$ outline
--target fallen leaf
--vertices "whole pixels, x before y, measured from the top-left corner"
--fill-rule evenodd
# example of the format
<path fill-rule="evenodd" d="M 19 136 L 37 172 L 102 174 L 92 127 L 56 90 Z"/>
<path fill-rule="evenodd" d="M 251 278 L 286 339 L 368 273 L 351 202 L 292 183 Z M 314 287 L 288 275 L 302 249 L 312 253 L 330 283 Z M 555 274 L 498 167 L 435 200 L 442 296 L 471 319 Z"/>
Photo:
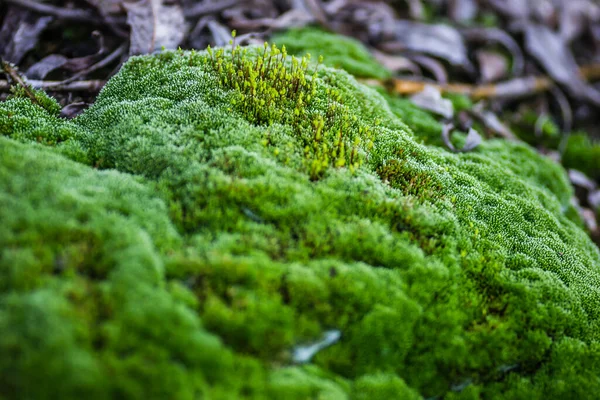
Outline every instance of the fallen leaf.
<path fill-rule="evenodd" d="M 578 66 L 573 55 L 564 39 L 557 33 L 552 31 L 547 27 L 540 24 L 529 23 L 524 26 L 525 45 L 527 52 L 535 58 L 555 81 L 567 88 L 571 95 L 577 98 L 587 100 L 600 107 L 600 92 L 585 83 L 578 72 Z"/>
<path fill-rule="evenodd" d="M 597 212 L 600 211 L 600 190 L 596 190 L 592 192 L 591 192 L 588 197 L 588 202 L 593 209 Z"/>
<path fill-rule="evenodd" d="M 461 149 L 457 149 L 452 143 L 450 137 L 451 133 L 454 129 L 453 124 L 445 124 L 442 128 L 442 132 L 441 136 L 444 143 L 452 152 L 467 152 L 472 150 L 478 146 L 481 143 L 482 139 L 479 133 L 474 129 L 470 128 L 465 141 L 464 145 Z"/>
<path fill-rule="evenodd" d="M 458 22 L 468 22 L 472 20 L 476 17 L 478 10 L 478 3 L 474 0 L 448 0 L 448 13 L 451 19 Z"/>
<path fill-rule="evenodd" d="M 426 85 L 422 91 L 410 97 L 411 101 L 418 107 L 442 116 L 447 119 L 452 118 L 454 114 L 453 105 L 451 101 L 442 97 L 439 89 L 431 85 Z"/>
<path fill-rule="evenodd" d="M 220 47 L 225 46 L 232 40 L 232 35 L 230 30 L 225 26 L 221 24 L 215 20 L 212 19 L 208 21 L 207 25 L 211 33 L 215 45 Z"/>
<path fill-rule="evenodd" d="M 43 58 L 43 59 L 31 66 L 25 74 L 29 79 L 36 79 L 43 80 L 51 71 L 61 68 L 73 72 L 78 72 L 89 67 L 98 61 L 104 53 L 105 51 L 103 38 L 98 31 L 94 31 L 94 37 L 97 38 L 99 50 L 94 54 L 86 56 L 73 58 L 68 58 L 59 54 L 52 54 Z"/>
<path fill-rule="evenodd" d="M 37 14 L 16 7 L 8 6 L 8 9 L 4 17 L 1 31 L 0 32 L 0 57 L 5 60 L 14 64 L 19 64 L 27 52 L 33 49 L 37 44 L 41 33 L 54 18 L 50 16 L 45 16 L 41 17 Z"/>
<path fill-rule="evenodd" d="M 500 120 L 495 113 L 484 108 L 482 103 L 478 103 L 478 104 L 471 108 L 469 111 L 471 115 L 476 118 L 488 129 L 500 136 L 506 139 L 511 140 L 515 140 L 517 139 L 513 132 L 502 122 Z"/>
<path fill-rule="evenodd" d="M 384 41 L 378 46 L 383 50 L 391 52 L 408 51 L 423 53 L 444 59 L 454 66 L 459 66 L 469 71 L 473 70 L 472 65 L 467 56 L 467 50 L 462 37 L 458 31 L 454 28 L 449 26 L 440 24 L 432 25 L 422 23 L 403 20 L 397 20 L 395 24 L 395 39 L 392 41 Z"/>
<path fill-rule="evenodd" d="M 582 172 L 574 169 L 569 169 L 568 174 L 570 182 L 575 186 L 583 188 L 587 190 L 587 191 L 591 191 L 596 189 L 596 183 L 590 178 Z"/>
<path fill-rule="evenodd" d="M 512 36 L 503 30 L 498 28 L 470 28 L 462 29 L 461 33 L 467 42 L 476 42 L 484 44 L 486 46 L 493 43 L 498 43 L 505 47 L 511 54 L 512 58 L 512 73 L 515 75 L 521 75 L 524 68 L 524 60 L 523 53 L 519 45 Z"/>
<path fill-rule="evenodd" d="M 420 70 L 418 66 L 406 57 L 392 55 L 382 52 L 373 49 L 373 55 L 378 62 L 383 66 L 389 70 L 393 72 L 405 71 L 409 71 L 415 75 L 420 75 Z"/>
<path fill-rule="evenodd" d="M 560 36 L 568 43 L 581 36 L 585 30 L 589 27 L 592 22 L 597 22 L 600 18 L 600 7 L 599 5 L 588 0 L 572 0 L 560 2 L 559 21 L 559 28 Z"/>
<path fill-rule="evenodd" d="M 136 2 L 124 2 L 123 5 L 127 12 L 127 22 L 131 29 L 129 54 L 147 54 L 163 49 L 176 49 L 184 38 L 186 32 L 184 14 L 179 4 L 171 4 L 167 5 L 165 0 L 140 0 Z"/>
<path fill-rule="evenodd" d="M 485 50 L 478 50 L 475 54 L 479 67 L 479 71 L 482 82 L 487 83 L 499 80 L 507 76 L 509 67 L 508 62 L 505 56 L 497 52 Z"/>
<path fill-rule="evenodd" d="M 448 81 L 448 75 L 446 70 L 443 64 L 435 58 L 431 57 L 421 54 L 407 54 L 406 57 L 413 61 L 423 68 L 431 73 L 438 84 L 446 84 Z"/>

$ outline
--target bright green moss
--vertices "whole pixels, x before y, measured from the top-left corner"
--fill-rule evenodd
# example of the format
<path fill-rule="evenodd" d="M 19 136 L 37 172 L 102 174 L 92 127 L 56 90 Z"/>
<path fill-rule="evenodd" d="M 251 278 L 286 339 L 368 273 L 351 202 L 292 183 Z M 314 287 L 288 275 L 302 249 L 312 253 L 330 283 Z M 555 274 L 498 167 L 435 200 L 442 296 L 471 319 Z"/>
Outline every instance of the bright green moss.
<path fill-rule="evenodd" d="M 524 145 L 493 140 L 464 155 L 417 143 L 420 126 L 401 120 L 385 98 L 342 71 L 309 65 L 301 71 L 272 47 L 244 51 L 176 52 L 132 58 L 106 86 L 93 106 L 71 122 L 38 113 L 29 102 L 13 100 L 0 104 L 0 131 L 11 139 L 0 140 L 0 170 L 16 189 L 2 191 L 10 200 L 0 213 L 12 222 L 0 227 L 0 271 L 11 279 L 2 289 L 1 312 L 13 316 L 12 307 L 29 316 L 34 299 L 9 297 L 44 295 L 57 299 L 45 306 L 50 316 L 66 320 L 60 352 L 49 341 L 47 353 L 36 353 L 29 340 L 0 340 L 0 352 L 16 346 L 33 354 L 65 354 L 56 364 L 40 364 L 53 370 L 48 376 L 69 376 L 70 360 L 77 359 L 91 373 L 64 379 L 70 394 L 94 386 L 104 396 L 194 398 L 350 398 L 473 397 L 501 398 L 503 393 L 555 399 L 570 394 L 593 399 L 595 391 L 581 392 L 583 378 L 597 384 L 600 368 L 595 359 L 600 321 L 600 254 L 583 231 L 569 219 L 571 189 L 562 169 Z M 330 328 L 341 331 L 341 340 L 317 353 L 308 366 L 293 366 L 293 348 L 317 340 Z M 247 79 L 273 55 L 281 83 L 258 77 L 256 90 L 272 93 L 273 108 L 264 110 Z M 11 371 L 10 381 L 28 386 L 42 372 L 7 361 L 1 371 Z M 30 143 L 40 134 L 62 126 L 69 133 L 45 150 Z M 0 327 L 8 332 L 23 332 L 21 320 L 0 316 Z M 343 135 L 316 137 L 318 118 L 324 120 L 322 130 Z M 46 393 L 64 393 L 49 381 Z M 5 385 L 10 399 L 19 387 Z M 300 93 L 304 93 L 301 111 L 295 114 Z M 49 319 L 47 330 L 63 324 Z M 66 267 L 53 268 L 57 256 Z M 16 130 L 15 116 L 25 116 Z M 313 161 L 326 161 L 315 171 Z M 327 119 L 334 103 L 335 118 Z M 351 162 L 352 151 L 361 162 Z M 75 286 L 77 296 L 67 294 Z"/>
<path fill-rule="evenodd" d="M 382 79 L 389 78 L 392 73 L 375 61 L 367 49 L 357 40 L 347 37 L 326 32 L 320 29 L 312 27 L 306 27 L 298 29 L 290 29 L 282 33 L 274 35 L 273 40 L 279 47 L 285 46 L 290 54 L 294 54 L 301 56 L 308 53 L 314 56 L 327 55 L 324 61 L 325 65 L 345 70 L 353 75 L 357 77 Z"/>

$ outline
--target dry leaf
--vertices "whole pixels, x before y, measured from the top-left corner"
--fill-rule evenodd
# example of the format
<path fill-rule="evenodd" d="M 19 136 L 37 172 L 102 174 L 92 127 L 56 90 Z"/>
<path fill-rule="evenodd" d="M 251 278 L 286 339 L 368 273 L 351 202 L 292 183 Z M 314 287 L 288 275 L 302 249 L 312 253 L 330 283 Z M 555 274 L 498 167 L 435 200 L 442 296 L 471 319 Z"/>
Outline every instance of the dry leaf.
<path fill-rule="evenodd" d="M 442 139 L 445 145 L 453 152 L 467 152 L 472 150 L 478 146 L 481 143 L 482 139 L 479 133 L 474 129 L 470 128 L 463 147 L 461 149 L 457 149 L 451 142 L 450 135 L 454 128 L 453 124 L 445 124 L 442 129 Z"/>
<path fill-rule="evenodd" d="M 130 45 L 129 54 L 147 54 L 163 49 L 176 49 L 183 39 L 186 33 L 184 15 L 182 10 L 179 4 L 174 4 L 166 5 L 164 0 L 140 0 L 136 2 L 125 2 L 123 5 L 127 12 L 127 23 L 131 26 Z"/>
<path fill-rule="evenodd" d="M 467 56 L 467 51 L 462 37 L 458 31 L 452 27 L 440 24 L 433 25 L 403 20 L 397 20 L 395 26 L 395 40 L 380 43 L 380 48 L 389 51 L 410 51 L 432 55 L 447 60 L 451 65 L 460 66 L 467 70 L 472 70 L 472 66 Z"/>
<path fill-rule="evenodd" d="M 482 82 L 487 83 L 499 80 L 507 76 L 509 67 L 508 62 L 505 56 L 497 52 L 484 50 L 478 50 L 475 54 L 479 67 L 479 71 Z"/>
<path fill-rule="evenodd" d="M 426 85 L 422 91 L 410 97 L 411 101 L 417 106 L 421 108 L 442 116 L 448 119 L 452 118 L 454 114 L 453 106 L 451 101 L 442 97 L 439 89 L 431 85 Z"/>
<path fill-rule="evenodd" d="M 535 58 L 544 68 L 553 79 L 567 88 L 574 97 L 590 101 L 600 107 L 600 93 L 592 87 L 588 85 L 583 81 L 578 72 L 578 66 L 573 55 L 568 47 L 566 42 L 559 34 L 552 31 L 546 26 L 538 24 L 529 23 L 524 26 L 525 40 L 525 45 L 527 52 Z"/>
<path fill-rule="evenodd" d="M 9 7 L 5 15 L 0 33 L 0 57 L 5 60 L 14 64 L 19 64 L 27 52 L 31 50 L 37 45 L 40 34 L 54 18 L 50 16 L 39 17 L 41 16 L 16 7 Z"/>

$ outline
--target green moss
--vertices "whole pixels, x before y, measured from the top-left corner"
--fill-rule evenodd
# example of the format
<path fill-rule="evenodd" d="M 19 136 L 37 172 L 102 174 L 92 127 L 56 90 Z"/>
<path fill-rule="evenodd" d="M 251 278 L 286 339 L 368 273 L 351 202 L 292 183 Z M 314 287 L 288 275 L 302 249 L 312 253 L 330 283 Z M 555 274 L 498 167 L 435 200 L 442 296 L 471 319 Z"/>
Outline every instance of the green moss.
<path fill-rule="evenodd" d="M 298 29 L 290 29 L 282 33 L 274 35 L 272 40 L 279 46 L 285 46 L 290 54 L 294 54 L 301 56 L 308 52 L 314 56 L 327 55 L 324 61 L 325 65 L 345 70 L 356 77 L 383 79 L 391 77 L 391 72 L 375 61 L 372 56 L 362 43 L 354 39 L 330 33 L 314 27 L 307 27 Z"/>
<path fill-rule="evenodd" d="M 389 398 L 395 392 L 405 398 L 424 396 L 503 398 L 502 393 L 526 394 L 529 398 L 594 397 L 594 390 L 582 392 L 584 378 L 593 389 L 600 372 L 595 356 L 600 325 L 600 253 L 587 236 L 570 218 L 572 190 L 561 167 L 522 144 L 491 139 L 468 154 L 455 154 L 417 141 L 426 126 L 402 120 L 396 106 L 343 71 L 294 62 L 273 47 L 205 52 L 166 52 L 150 57 L 133 57 L 108 83 L 93 106 L 70 122 L 39 113 L 30 102 L 14 99 L 0 105 L 1 152 L 0 170 L 10 189 L 3 189 L 0 270 L 4 275 L 0 306 L 0 328 L 12 335 L 0 335 L 4 398 L 13 398 L 43 375 L 49 377 L 43 392 L 66 398 L 94 388 L 100 397 L 213 398 Z M 293 366 L 293 348 L 316 341 L 330 328 L 341 331 L 341 340 L 317 353 L 308 366 Z M 57 361 L 22 365 L 13 348 L 41 359 L 58 353 Z M 25 324 L 38 305 L 48 320 L 38 327 Z M 34 346 L 44 329 L 56 330 L 61 339 Z M 60 127 L 66 130 L 61 140 L 32 143 Z M 269 110 L 260 101 L 257 92 L 272 94 Z M 71 374 L 74 359 L 89 373 Z M 321 132 L 342 133 L 316 138 L 322 117 Z M 280 82 L 268 77 L 277 70 Z"/>
<path fill-rule="evenodd" d="M 593 179 L 600 181 L 600 143 L 592 141 L 589 136 L 583 133 L 576 133 L 569 136 L 562 158 L 563 165 L 567 168 L 572 168 L 583 172 Z"/>

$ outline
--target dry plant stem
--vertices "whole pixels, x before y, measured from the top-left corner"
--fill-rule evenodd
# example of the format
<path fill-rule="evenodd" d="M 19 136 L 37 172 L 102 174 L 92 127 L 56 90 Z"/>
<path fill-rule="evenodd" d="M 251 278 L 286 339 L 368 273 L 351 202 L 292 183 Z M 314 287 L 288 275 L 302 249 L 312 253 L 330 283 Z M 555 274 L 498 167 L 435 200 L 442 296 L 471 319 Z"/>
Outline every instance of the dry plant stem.
<path fill-rule="evenodd" d="M 6 62 L 0 58 L 0 65 L 3 72 L 9 76 L 12 81 L 23 88 L 26 94 L 30 99 L 33 103 L 39 105 L 39 103 L 35 96 L 35 95 L 10 63 Z M 8 81 L 5 81 L 9 87 Z"/>
<path fill-rule="evenodd" d="M 80 78 L 96 70 L 104 67 L 108 65 L 122 55 L 126 51 L 127 45 L 123 44 L 111 53 L 106 57 L 100 61 L 83 70 L 68 78 L 62 81 L 56 81 L 52 84 L 59 86 L 63 86 Z M 51 84 L 47 88 L 55 90 Z"/>
<path fill-rule="evenodd" d="M 383 85 L 388 88 L 391 92 L 402 95 L 408 95 L 417 93 L 423 90 L 426 85 L 431 85 L 437 88 L 444 93 L 453 93 L 466 95 L 475 100 L 494 98 L 520 98 L 547 91 L 555 86 L 555 82 L 550 78 L 546 76 L 531 76 L 518 78 L 494 84 L 475 85 L 464 83 L 452 83 L 441 85 L 425 81 L 400 79 L 393 78 L 383 82 L 376 80 L 367 80 L 364 82 L 377 85 Z M 588 80 L 592 80 L 600 78 L 600 64 L 594 64 L 580 67 L 579 72 L 583 79 Z"/>
<path fill-rule="evenodd" d="M 8 3 L 16 5 L 47 15 L 52 15 L 65 20 L 88 21 L 99 23 L 103 21 L 94 15 L 94 14 L 86 10 L 76 9 L 68 9 L 54 6 L 31 0 L 4 0 Z"/>
<path fill-rule="evenodd" d="M 211 14 L 217 13 L 240 3 L 240 0 L 220 0 L 222 1 L 204 2 L 200 3 L 193 6 L 185 11 L 185 17 L 190 18 L 199 17 Z"/>
<path fill-rule="evenodd" d="M 58 81 L 27 80 L 28 84 L 32 87 L 39 89 L 43 89 L 53 91 L 57 91 L 66 92 L 70 91 L 75 92 L 83 92 L 81 91 L 97 93 L 105 84 L 106 80 L 94 80 L 80 81 L 65 83 Z M 6 80 L 0 80 L 0 91 L 5 92 L 10 91 L 11 84 Z M 32 101 L 37 102 L 33 97 Z"/>

